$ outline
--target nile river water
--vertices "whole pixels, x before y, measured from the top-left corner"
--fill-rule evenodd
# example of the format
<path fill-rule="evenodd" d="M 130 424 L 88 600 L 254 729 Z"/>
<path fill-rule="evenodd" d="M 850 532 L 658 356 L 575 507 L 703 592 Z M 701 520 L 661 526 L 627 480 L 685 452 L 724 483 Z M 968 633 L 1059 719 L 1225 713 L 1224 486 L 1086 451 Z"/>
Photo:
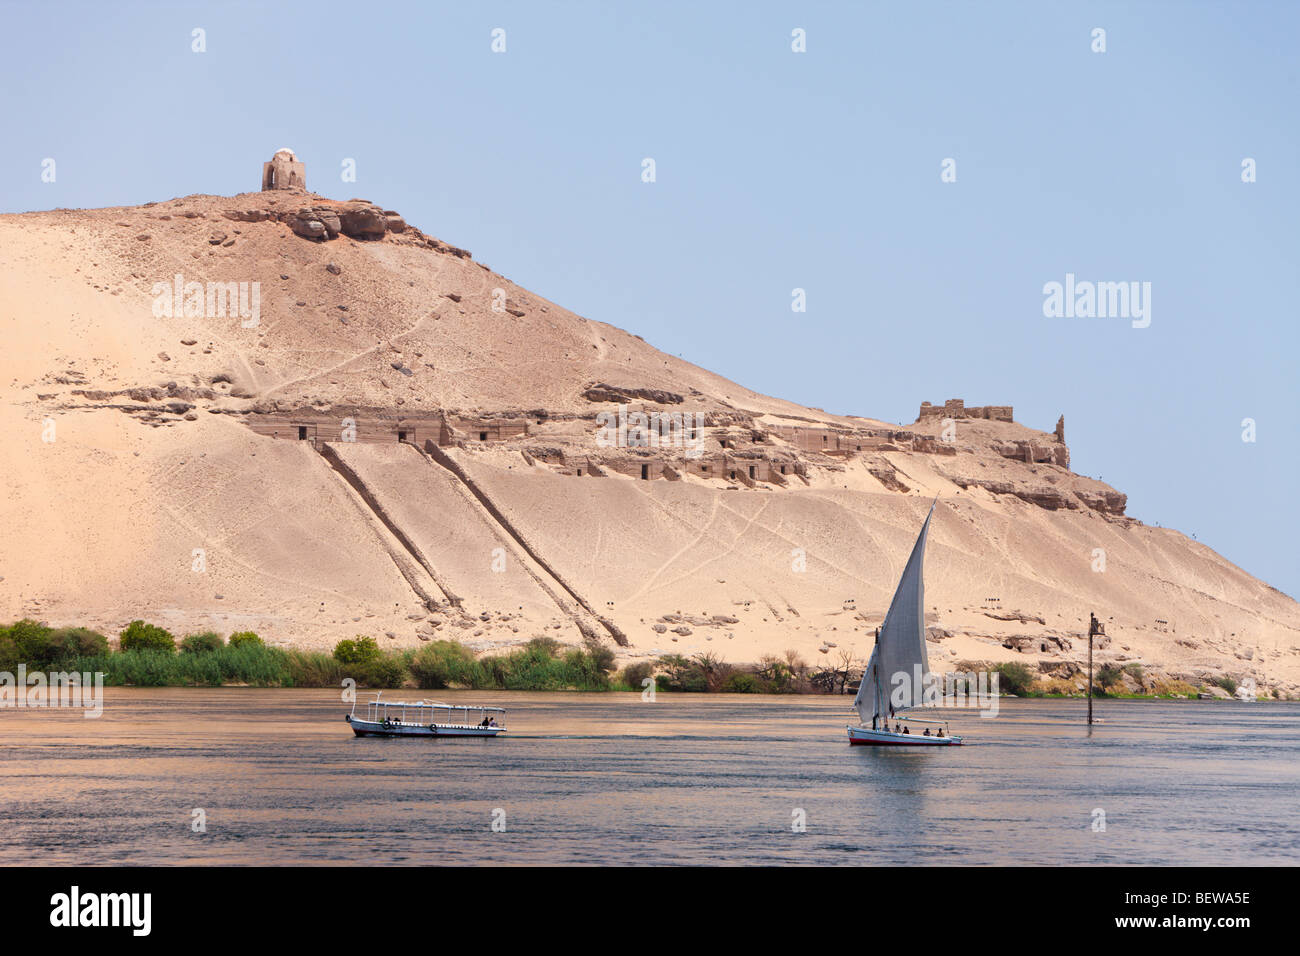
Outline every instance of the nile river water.
<path fill-rule="evenodd" d="M 339 691 L 305 690 L 107 688 L 102 718 L 85 720 L 78 711 L 0 709 L 0 864 L 850 864 L 1259 864 L 1300 862 L 1300 705 L 1266 703 L 1099 701 L 1096 712 L 1106 721 L 1086 735 L 1083 701 L 1004 700 L 996 720 L 953 710 L 953 731 L 967 737 L 964 748 L 904 750 L 847 746 L 848 697 L 661 695 L 652 704 L 633 694 L 435 692 L 440 700 L 505 705 L 512 736 L 493 740 L 357 739 L 343 721 Z M 392 698 L 417 698 L 420 692 L 388 692 Z M 199 809 L 207 832 L 194 831 Z"/>

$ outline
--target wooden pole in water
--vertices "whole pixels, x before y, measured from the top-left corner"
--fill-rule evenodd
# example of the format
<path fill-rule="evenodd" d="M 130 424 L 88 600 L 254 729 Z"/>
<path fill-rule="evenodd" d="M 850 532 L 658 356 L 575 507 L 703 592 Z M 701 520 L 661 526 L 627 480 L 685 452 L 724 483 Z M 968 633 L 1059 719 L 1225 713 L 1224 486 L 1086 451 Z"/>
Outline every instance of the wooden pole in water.
<path fill-rule="evenodd" d="M 1087 722 L 1090 728 L 1093 721 L 1093 637 L 1095 633 L 1096 621 L 1095 615 L 1090 612 L 1089 643 L 1088 694 L 1088 712 Z"/>
<path fill-rule="evenodd" d="M 1090 728 L 1093 721 L 1093 640 L 1095 635 L 1104 635 L 1104 627 L 1090 611 L 1089 642 L 1088 715 L 1088 724 Z"/>

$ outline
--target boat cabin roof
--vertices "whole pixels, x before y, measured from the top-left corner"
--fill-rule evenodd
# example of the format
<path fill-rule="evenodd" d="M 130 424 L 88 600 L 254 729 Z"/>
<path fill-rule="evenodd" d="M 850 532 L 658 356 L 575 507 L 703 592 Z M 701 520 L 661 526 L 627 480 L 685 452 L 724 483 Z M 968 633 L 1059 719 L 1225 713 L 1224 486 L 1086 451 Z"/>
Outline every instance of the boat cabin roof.
<path fill-rule="evenodd" d="M 505 713 L 505 708 L 483 705 L 454 705 L 439 701 L 424 700 L 416 701 L 406 701 L 384 700 L 377 696 L 374 700 L 369 702 L 371 706 L 387 707 L 418 708 L 432 709 L 431 708 L 459 711 L 471 711 L 489 713 Z"/>

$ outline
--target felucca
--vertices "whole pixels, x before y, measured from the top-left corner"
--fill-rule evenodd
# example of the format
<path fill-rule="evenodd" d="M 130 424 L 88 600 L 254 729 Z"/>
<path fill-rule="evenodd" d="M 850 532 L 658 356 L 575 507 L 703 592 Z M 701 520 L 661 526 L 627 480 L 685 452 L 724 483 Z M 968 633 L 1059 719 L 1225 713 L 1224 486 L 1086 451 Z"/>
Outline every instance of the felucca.
<path fill-rule="evenodd" d="M 929 526 L 937 502 L 936 498 L 924 523 L 895 592 L 854 701 L 861 723 L 847 728 L 850 745 L 902 746 L 959 746 L 963 740 L 948 733 L 947 722 L 908 718 L 901 713 L 904 709 L 921 706 L 921 689 L 929 671 L 924 622 L 923 560 Z M 938 732 L 912 733 L 909 724 L 938 725 Z"/>

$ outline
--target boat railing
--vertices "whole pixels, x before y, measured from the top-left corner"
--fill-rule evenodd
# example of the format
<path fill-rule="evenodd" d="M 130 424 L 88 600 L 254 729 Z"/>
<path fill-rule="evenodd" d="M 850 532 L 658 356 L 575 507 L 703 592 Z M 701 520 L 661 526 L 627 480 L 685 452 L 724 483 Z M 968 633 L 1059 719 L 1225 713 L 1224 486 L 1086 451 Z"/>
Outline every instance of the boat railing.
<path fill-rule="evenodd" d="M 901 714 L 896 714 L 891 717 L 883 720 L 879 729 L 887 732 L 898 733 L 909 724 L 917 724 L 936 725 L 942 728 L 942 734 L 931 734 L 931 736 L 939 736 L 948 737 L 952 736 L 949 719 L 928 719 Z"/>

